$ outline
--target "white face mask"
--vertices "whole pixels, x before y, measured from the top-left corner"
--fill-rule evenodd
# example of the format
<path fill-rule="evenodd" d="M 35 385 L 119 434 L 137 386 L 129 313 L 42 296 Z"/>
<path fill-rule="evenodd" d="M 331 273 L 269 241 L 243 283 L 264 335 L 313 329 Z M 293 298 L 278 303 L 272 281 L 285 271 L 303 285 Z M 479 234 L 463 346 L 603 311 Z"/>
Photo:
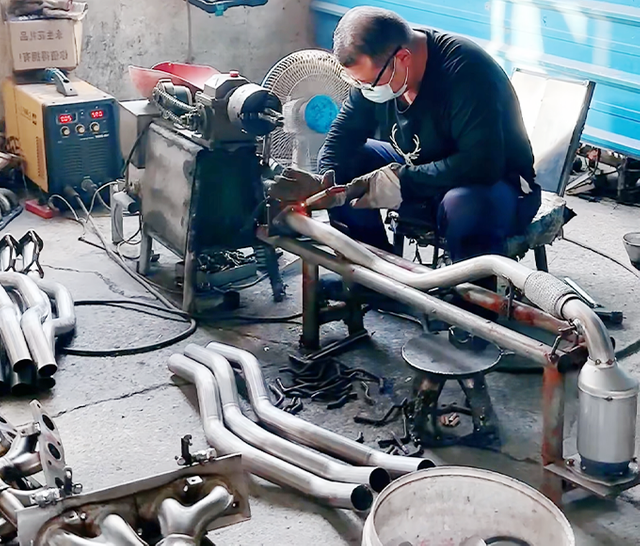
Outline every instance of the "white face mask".
<path fill-rule="evenodd" d="M 391 77 L 388 84 L 380 85 L 370 89 L 366 88 L 360 89 L 364 97 L 369 100 L 376 103 L 385 103 L 401 96 L 406 92 L 408 83 L 408 67 L 407 70 L 404 82 L 400 89 L 396 92 L 394 92 L 390 84 L 395 74 L 396 62 L 394 57 L 394 65 Z"/>

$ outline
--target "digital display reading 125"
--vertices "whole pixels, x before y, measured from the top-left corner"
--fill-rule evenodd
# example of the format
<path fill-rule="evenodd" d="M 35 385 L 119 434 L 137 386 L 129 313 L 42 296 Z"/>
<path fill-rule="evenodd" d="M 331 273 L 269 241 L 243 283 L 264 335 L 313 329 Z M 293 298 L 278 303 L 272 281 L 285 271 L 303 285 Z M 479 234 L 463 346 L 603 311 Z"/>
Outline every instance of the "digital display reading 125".
<path fill-rule="evenodd" d="M 72 123 L 74 122 L 76 118 L 75 114 L 65 113 L 63 114 L 59 114 L 58 117 L 58 123 L 61 124 L 67 124 Z"/>
<path fill-rule="evenodd" d="M 90 116 L 93 119 L 102 119 L 104 116 L 104 110 L 93 110 L 95 111 L 91 111 Z"/>

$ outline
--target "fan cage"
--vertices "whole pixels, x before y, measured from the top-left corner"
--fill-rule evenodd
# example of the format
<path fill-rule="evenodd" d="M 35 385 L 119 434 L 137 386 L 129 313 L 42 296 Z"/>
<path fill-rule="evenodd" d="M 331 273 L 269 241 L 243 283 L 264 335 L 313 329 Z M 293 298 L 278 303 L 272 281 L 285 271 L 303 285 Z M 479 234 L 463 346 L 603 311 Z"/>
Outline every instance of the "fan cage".
<path fill-rule="evenodd" d="M 292 53 L 276 63 L 265 77 L 262 86 L 276 94 L 284 106 L 291 101 L 302 100 L 306 101 L 317 95 L 326 95 L 332 98 L 336 103 L 340 107 L 349 94 L 350 86 L 341 76 L 342 68 L 335 56 L 326 50 L 316 49 L 307 49 Z M 294 159 L 294 151 L 300 144 L 300 134 L 285 131 L 283 128 L 277 128 L 268 137 L 267 149 L 271 159 L 285 167 L 292 166 Z M 323 138 L 311 138 L 306 141 L 312 143 L 305 151 L 306 157 L 304 162 L 314 170 L 317 163 L 317 157 Z"/>

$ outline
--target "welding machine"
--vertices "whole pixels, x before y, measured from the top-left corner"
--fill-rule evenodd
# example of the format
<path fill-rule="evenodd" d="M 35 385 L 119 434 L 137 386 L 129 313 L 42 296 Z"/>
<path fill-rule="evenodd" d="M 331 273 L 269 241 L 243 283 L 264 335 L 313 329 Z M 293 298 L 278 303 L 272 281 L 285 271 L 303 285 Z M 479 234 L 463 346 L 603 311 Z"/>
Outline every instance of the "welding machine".
<path fill-rule="evenodd" d="M 4 80 L 2 90 L 5 109 L 7 138 L 25 161 L 25 175 L 47 194 L 61 194 L 68 186 L 79 192 L 92 192 L 91 188 L 118 179 L 123 166 L 118 137 L 118 107 L 114 98 L 80 79 L 69 78 L 65 87 L 54 83 L 22 83 L 11 77 Z"/>

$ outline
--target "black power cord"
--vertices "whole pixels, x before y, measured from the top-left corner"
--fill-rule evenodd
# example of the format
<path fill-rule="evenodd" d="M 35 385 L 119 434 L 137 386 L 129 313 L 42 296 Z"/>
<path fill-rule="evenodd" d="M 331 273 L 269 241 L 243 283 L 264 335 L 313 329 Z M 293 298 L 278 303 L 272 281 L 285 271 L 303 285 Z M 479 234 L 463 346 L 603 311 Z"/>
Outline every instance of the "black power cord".
<path fill-rule="evenodd" d="M 75 306 L 106 306 L 127 309 L 158 317 L 159 313 L 152 313 L 147 310 L 152 310 L 170 315 L 160 317 L 167 320 L 175 320 L 189 325 L 186 329 L 175 336 L 153 343 L 136 347 L 130 347 L 119 349 L 89 349 L 70 347 L 61 347 L 60 352 L 70 355 L 92 357 L 112 357 L 136 355 L 161 349 L 170 346 L 191 336 L 197 328 L 197 322 L 184 312 L 130 299 L 120 299 L 118 300 L 80 300 L 74 302 Z"/>

